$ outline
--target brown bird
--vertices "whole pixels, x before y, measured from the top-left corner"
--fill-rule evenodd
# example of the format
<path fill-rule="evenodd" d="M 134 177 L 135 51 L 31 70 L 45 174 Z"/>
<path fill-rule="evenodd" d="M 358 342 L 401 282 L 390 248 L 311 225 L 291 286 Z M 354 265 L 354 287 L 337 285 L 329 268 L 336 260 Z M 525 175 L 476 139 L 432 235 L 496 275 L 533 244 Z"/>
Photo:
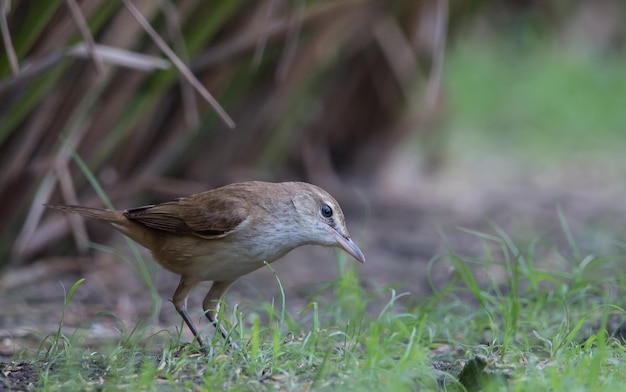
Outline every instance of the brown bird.
<path fill-rule="evenodd" d="M 120 211 L 77 206 L 51 205 L 47 207 L 78 214 L 107 223 L 151 251 L 155 260 L 165 268 L 182 276 L 172 300 L 176 309 L 190 329 L 200 345 L 205 345 L 187 311 L 187 299 L 190 291 L 201 281 L 214 281 L 203 302 L 203 308 L 210 323 L 219 328 L 225 339 L 228 333 L 217 321 L 219 302 L 230 286 L 240 277 L 279 259 L 293 249 L 303 245 L 318 245 L 342 248 L 362 264 L 366 261 L 363 253 L 350 238 L 342 211 L 337 201 L 329 194 L 317 186 L 301 182 L 270 183 L 266 182 L 246 182 L 232 184 L 168 202 Z"/>

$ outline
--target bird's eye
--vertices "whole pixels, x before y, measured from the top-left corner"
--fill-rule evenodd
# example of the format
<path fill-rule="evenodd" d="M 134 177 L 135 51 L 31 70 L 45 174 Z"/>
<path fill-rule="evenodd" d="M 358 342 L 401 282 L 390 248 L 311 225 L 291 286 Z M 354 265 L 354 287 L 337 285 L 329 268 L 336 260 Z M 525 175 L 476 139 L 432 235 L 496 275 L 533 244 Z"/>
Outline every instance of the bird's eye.
<path fill-rule="evenodd" d="M 326 218 L 330 218 L 333 214 L 333 210 L 332 209 L 329 205 L 325 204 L 324 203 L 321 207 L 321 212 L 322 216 Z"/>

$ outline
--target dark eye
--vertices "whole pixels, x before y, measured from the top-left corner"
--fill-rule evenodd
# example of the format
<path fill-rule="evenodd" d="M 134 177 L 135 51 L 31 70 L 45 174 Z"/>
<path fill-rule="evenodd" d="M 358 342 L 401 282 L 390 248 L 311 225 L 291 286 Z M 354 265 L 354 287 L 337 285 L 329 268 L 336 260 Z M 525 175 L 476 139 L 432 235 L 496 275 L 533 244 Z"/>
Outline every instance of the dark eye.
<path fill-rule="evenodd" d="M 323 204 L 321 207 L 321 212 L 322 216 L 326 218 L 330 218 L 333 214 L 332 208 L 328 205 L 327 204 Z"/>

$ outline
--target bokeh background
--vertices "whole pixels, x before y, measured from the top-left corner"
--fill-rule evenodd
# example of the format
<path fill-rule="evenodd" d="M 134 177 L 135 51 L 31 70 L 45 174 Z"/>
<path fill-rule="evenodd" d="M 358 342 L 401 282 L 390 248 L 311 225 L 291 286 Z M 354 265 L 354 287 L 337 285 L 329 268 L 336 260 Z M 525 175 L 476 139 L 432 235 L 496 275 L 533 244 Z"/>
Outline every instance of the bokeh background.
<path fill-rule="evenodd" d="M 161 201 L 241 180 L 303 180 L 327 188 L 342 204 L 352 235 L 365 251 L 369 262 L 359 269 L 362 285 L 384 301 L 386 287 L 412 293 L 402 300 L 417 302 L 451 277 L 451 265 L 441 255 L 449 249 L 477 256 L 485 250 L 484 239 L 460 227 L 491 234 L 500 230 L 521 243 L 539 241 L 546 248 L 573 242 L 590 252 L 623 253 L 626 177 L 626 31 L 623 22 L 626 4 L 621 0 L 537 1 L 374 0 L 160 1 L 0 1 L 4 49 L 0 53 L 0 324 L 2 354 L 16 349 L 16 341 L 37 341 L 38 333 L 57 329 L 65 289 L 82 276 L 86 278 L 67 311 L 66 326 L 88 328 L 93 338 L 115 333 L 116 320 L 95 314 L 109 310 L 131 325 L 140 321 L 171 328 L 179 317 L 168 302 L 178 278 L 152 264 L 144 251 L 130 248 L 120 234 L 101 225 L 74 220 L 43 207 L 43 202 L 103 206 L 94 179 L 118 209 Z M 274 265 L 287 294 L 288 306 L 296 313 L 317 295 L 322 295 L 337 274 L 357 268 L 328 250 L 310 247 L 296 250 Z M 229 292 L 229 303 L 239 303 L 244 312 L 276 297 L 279 290 L 272 271 L 263 269 L 244 278 Z M 175 66 L 129 11 L 130 2 L 183 62 L 184 69 Z M 183 74 L 190 70 L 237 125 L 233 129 Z M 189 305 L 198 308 L 204 293 L 197 289 Z M 486 279 L 498 278 L 496 270 L 483 273 Z"/>

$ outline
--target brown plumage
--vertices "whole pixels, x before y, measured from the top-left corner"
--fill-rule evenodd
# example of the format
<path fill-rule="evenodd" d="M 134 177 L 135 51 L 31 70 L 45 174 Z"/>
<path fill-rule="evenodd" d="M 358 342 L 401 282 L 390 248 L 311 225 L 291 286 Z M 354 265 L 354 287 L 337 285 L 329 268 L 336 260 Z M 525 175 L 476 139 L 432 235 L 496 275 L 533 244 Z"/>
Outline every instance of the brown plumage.
<path fill-rule="evenodd" d="M 236 279 L 280 258 L 296 247 L 308 244 L 340 247 L 360 262 L 366 261 L 363 254 L 350 238 L 345 223 L 344 215 L 337 201 L 324 190 L 311 184 L 299 182 L 271 183 L 263 182 L 245 182 L 230 185 L 163 203 L 118 211 L 76 206 L 47 206 L 62 211 L 74 213 L 107 223 L 151 251 L 156 261 L 165 268 L 180 275 L 181 279 L 172 300 L 177 310 L 201 345 L 203 341 L 185 309 L 189 291 L 201 281 L 214 281 L 203 302 L 205 313 L 212 324 L 217 325 L 216 316 L 220 299 Z M 221 334 L 226 337 L 227 333 L 220 324 Z"/>

